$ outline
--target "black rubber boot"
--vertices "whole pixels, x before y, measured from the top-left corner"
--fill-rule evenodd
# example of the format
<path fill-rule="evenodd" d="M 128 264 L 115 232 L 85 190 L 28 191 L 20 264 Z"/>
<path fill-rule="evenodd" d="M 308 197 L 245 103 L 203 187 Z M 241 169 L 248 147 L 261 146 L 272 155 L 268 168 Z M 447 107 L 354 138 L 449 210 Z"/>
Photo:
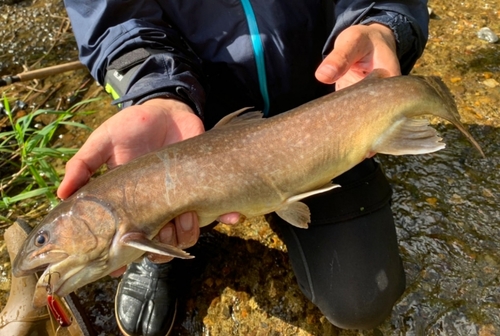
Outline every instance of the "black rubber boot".
<path fill-rule="evenodd" d="M 171 330 L 175 319 L 177 306 L 177 283 L 174 272 L 175 262 L 171 262 L 162 264 L 155 264 L 151 262 L 145 257 L 140 263 L 133 263 L 129 266 L 122 279 L 118 287 L 115 302 L 115 309 L 117 322 L 120 329 L 125 335 L 130 336 L 142 335 L 145 336 L 164 336 L 169 334 Z"/>

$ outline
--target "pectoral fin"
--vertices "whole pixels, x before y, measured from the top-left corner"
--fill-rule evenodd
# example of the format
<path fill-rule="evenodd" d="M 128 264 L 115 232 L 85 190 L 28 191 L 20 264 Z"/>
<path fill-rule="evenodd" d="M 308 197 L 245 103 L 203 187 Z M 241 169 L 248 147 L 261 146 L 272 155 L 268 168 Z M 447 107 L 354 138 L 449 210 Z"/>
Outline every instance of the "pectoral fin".
<path fill-rule="evenodd" d="M 377 153 L 396 155 L 421 154 L 431 153 L 439 150 L 445 148 L 445 144 L 441 142 L 442 138 L 439 137 L 436 130 L 428 125 L 428 121 L 405 118 L 390 129 L 374 144 L 373 151 Z"/>
<path fill-rule="evenodd" d="M 143 251 L 148 252 L 154 253 L 166 256 L 179 258 L 184 259 L 190 259 L 195 258 L 188 253 L 176 247 L 158 242 L 153 241 L 144 236 L 144 234 L 135 232 L 131 233 L 124 234 L 120 241 L 123 244 Z"/>
<path fill-rule="evenodd" d="M 329 191 L 341 186 L 330 182 L 328 184 L 318 189 L 297 195 L 291 197 L 285 201 L 283 207 L 282 207 L 276 211 L 276 214 L 284 220 L 293 225 L 300 228 L 307 228 L 310 221 L 310 211 L 307 205 L 299 201 L 307 197 Z"/>

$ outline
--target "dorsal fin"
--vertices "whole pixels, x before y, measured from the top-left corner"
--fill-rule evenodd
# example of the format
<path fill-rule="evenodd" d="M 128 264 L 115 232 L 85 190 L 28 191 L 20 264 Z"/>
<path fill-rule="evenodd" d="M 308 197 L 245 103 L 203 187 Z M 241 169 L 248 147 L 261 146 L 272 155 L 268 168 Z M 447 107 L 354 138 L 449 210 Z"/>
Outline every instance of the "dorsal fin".
<path fill-rule="evenodd" d="M 262 119 L 263 115 L 262 111 L 255 111 L 243 113 L 253 107 L 246 107 L 229 114 L 221 119 L 213 128 L 218 128 L 227 125 L 232 125 Z"/>

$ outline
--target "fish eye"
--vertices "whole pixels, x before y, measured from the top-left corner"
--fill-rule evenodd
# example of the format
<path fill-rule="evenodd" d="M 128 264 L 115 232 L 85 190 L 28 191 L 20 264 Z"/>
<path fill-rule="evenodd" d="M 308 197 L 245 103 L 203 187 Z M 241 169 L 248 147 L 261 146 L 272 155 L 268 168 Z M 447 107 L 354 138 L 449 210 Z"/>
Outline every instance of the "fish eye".
<path fill-rule="evenodd" d="M 47 232 L 45 231 L 40 231 L 36 237 L 35 240 L 35 246 L 40 247 L 42 246 L 49 240 L 49 236 Z"/>

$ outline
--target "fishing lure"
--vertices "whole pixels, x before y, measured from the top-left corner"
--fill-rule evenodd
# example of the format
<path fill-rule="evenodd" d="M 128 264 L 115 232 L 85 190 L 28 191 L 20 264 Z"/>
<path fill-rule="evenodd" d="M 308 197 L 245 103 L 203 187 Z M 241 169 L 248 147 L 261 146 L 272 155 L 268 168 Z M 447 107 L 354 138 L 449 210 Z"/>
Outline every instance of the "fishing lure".
<path fill-rule="evenodd" d="M 71 325 L 72 321 L 71 314 L 68 307 L 64 303 L 60 297 L 52 293 L 52 287 L 50 283 L 52 274 L 49 271 L 47 284 L 46 288 L 47 294 L 47 305 L 54 319 L 58 322 L 61 327 L 67 327 Z"/>

